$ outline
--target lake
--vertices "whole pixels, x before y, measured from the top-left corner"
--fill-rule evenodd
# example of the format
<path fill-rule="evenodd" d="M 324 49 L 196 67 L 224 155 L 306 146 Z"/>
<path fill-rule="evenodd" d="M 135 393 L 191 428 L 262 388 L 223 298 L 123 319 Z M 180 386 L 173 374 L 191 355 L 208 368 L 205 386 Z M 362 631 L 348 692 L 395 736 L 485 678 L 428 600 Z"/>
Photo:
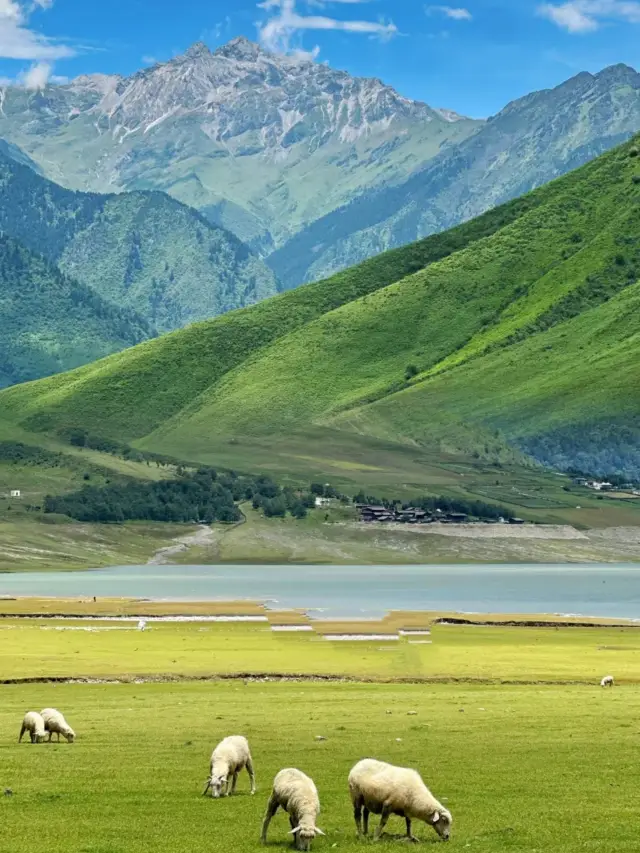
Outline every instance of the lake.
<path fill-rule="evenodd" d="M 278 608 L 306 608 L 313 617 L 378 617 L 391 610 L 430 610 L 468 612 L 573 614 L 587 616 L 640 619 L 640 566 L 618 564 L 500 565 L 412 566 L 298 566 L 294 565 L 152 566 L 125 567 L 74 573 L 34 573 L 0 574 L 0 596 L 84 596 L 147 598 L 181 600 L 257 600 Z"/>

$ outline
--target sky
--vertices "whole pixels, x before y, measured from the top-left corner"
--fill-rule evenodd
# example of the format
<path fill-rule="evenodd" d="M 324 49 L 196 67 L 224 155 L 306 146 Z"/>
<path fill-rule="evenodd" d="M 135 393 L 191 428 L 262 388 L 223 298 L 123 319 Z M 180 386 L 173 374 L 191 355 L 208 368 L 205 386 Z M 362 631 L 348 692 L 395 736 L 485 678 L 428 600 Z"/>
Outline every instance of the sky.
<path fill-rule="evenodd" d="M 581 71 L 595 72 L 620 61 L 640 69 L 640 0 L 452 0 L 451 5 L 417 0 L 179 0 L 29 0 L 0 0 L 0 79 L 33 88 L 88 73 L 131 74 L 148 64 L 172 58 L 200 39 L 214 49 L 240 34 L 273 51 L 305 56 L 359 76 L 379 77 L 405 96 L 476 117 L 492 116 L 510 101 L 532 91 L 554 86 Z"/>

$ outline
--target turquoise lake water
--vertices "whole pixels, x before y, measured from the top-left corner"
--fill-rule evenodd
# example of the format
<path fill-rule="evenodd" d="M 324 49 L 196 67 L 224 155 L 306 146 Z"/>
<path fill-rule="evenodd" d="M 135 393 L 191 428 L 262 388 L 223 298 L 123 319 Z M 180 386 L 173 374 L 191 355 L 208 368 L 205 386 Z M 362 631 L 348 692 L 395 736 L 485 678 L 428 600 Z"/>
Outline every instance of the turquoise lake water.
<path fill-rule="evenodd" d="M 301 607 L 318 616 L 377 617 L 391 610 L 438 610 L 470 612 L 575 614 L 579 615 L 640 619 L 640 566 L 618 564 L 560 565 L 499 565 L 414 566 L 297 566 L 293 565 L 149 566 L 114 568 L 77 573 L 46 573 L 0 574 L 0 596 L 104 596 L 188 600 L 257 600 L 278 608 Z"/>

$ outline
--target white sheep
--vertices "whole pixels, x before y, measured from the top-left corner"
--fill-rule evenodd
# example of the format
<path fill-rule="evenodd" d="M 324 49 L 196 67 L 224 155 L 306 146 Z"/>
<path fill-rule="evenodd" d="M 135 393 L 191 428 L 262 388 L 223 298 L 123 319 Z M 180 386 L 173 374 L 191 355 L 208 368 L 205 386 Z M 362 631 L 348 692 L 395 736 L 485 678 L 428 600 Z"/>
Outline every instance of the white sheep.
<path fill-rule="evenodd" d="M 51 742 L 52 734 L 57 734 L 57 740 L 59 743 L 61 734 L 69 743 L 74 742 L 76 736 L 74 730 L 69 726 L 61 712 L 52 708 L 48 708 L 41 711 L 41 715 L 44 721 L 45 730 L 49 733 L 48 741 Z"/>
<path fill-rule="evenodd" d="M 362 819 L 364 814 L 364 835 L 368 835 L 368 823 L 369 813 L 381 814 L 381 821 L 374 838 L 379 839 L 390 816 L 394 814 L 405 818 L 407 838 L 416 841 L 411 832 L 411 820 L 421 820 L 433 827 L 442 840 L 449 840 L 452 821 L 451 813 L 432 795 L 417 772 L 411 769 L 398 767 L 372 759 L 366 759 L 356 764 L 349 775 L 349 785 L 358 835 L 362 834 Z"/>
<path fill-rule="evenodd" d="M 211 797 L 216 798 L 235 793 L 238 775 L 245 767 L 251 779 L 251 794 L 255 794 L 255 777 L 252 759 L 247 738 L 240 736 L 231 736 L 222 740 L 214 750 L 211 756 L 210 769 L 210 774 L 203 796 L 211 789 Z M 230 776 L 231 778 L 231 785 L 229 790 Z"/>
<path fill-rule="evenodd" d="M 42 716 L 36 712 L 32 711 L 26 713 L 23 720 L 19 738 L 20 743 L 25 732 L 29 732 L 31 743 L 41 743 L 45 740 L 46 733 L 44 720 Z"/>
<path fill-rule="evenodd" d="M 317 836 L 325 836 L 324 832 L 315 825 L 320 811 L 320 804 L 317 789 L 312 779 L 298 769 L 289 768 L 280 771 L 275 777 L 262 828 L 262 842 L 266 843 L 269 824 L 280 807 L 288 813 L 291 827 L 290 834 L 294 836 L 295 847 L 302 851 L 309 851 L 312 840 Z"/>
<path fill-rule="evenodd" d="M 614 680 L 613 676 L 609 675 L 608 675 L 604 677 L 603 677 L 600 683 L 600 686 L 604 688 L 605 687 L 613 687 L 614 685 Z"/>

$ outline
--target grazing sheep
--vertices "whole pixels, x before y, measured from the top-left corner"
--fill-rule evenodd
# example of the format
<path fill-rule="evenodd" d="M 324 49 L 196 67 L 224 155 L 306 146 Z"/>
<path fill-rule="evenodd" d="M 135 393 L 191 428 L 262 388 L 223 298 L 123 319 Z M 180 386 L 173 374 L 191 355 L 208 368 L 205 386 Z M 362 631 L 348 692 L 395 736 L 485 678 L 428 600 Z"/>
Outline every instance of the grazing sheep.
<path fill-rule="evenodd" d="M 19 738 L 20 743 L 25 732 L 29 732 L 31 743 L 41 743 L 45 740 L 46 733 L 44 720 L 42 716 L 36 712 L 31 711 L 26 713 L 23 720 Z"/>
<path fill-rule="evenodd" d="M 608 675 L 604 677 L 603 677 L 600 683 L 601 688 L 602 687 L 613 687 L 614 685 L 614 680 L 613 676 L 609 675 Z"/>
<path fill-rule="evenodd" d="M 247 738 L 240 736 L 230 736 L 221 741 L 212 753 L 210 767 L 210 774 L 203 796 L 211 789 L 211 797 L 216 798 L 235 793 L 238 774 L 246 767 L 251 781 L 251 794 L 255 794 L 255 777 L 252 759 Z M 231 777 L 231 787 L 229 791 L 229 777 Z"/>
<path fill-rule="evenodd" d="M 374 838 L 379 839 L 390 816 L 394 814 L 405 818 L 407 839 L 416 840 L 411 832 L 411 823 L 413 819 L 422 820 L 433 827 L 442 840 L 449 840 L 452 821 L 451 813 L 439 803 L 427 788 L 417 771 L 398 767 L 371 759 L 367 759 L 356 764 L 349 775 L 349 785 L 358 835 L 362 834 L 362 819 L 364 813 L 364 835 L 368 835 L 368 823 L 369 813 L 381 814 L 381 821 Z"/>
<path fill-rule="evenodd" d="M 57 734 L 57 740 L 59 743 L 61 734 L 70 744 L 74 742 L 76 736 L 74 730 L 70 727 L 61 713 L 55 709 L 48 708 L 41 711 L 41 715 L 44 721 L 45 730 L 49 733 L 48 742 L 51 742 L 53 734 Z"/>
<path fill-rule="evenodd" d="M 321 810 L 317 789 L 312 779 L 299 770 L 290 768 L 280 771 L 275 777 L 262 828 L 262 842 L 266 843 L 269 824 L 280 807 L 288 813 L 291 827 L 290 834 L 294 836 L 294 845 L 298 850 L 309 851 L 312 840 L 319 835 L 323 836 L 326 834 L 316 826 L 316 819 Z"/>

